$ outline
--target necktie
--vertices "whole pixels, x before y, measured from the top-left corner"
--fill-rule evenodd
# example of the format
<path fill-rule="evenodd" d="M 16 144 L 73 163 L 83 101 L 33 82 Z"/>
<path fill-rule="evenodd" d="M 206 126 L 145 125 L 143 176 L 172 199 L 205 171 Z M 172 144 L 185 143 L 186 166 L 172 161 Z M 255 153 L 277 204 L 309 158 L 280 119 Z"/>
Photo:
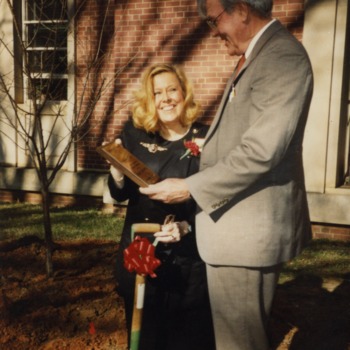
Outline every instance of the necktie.
<path fill-rule="evenodd" d="M 242 67 L 246 60 L 244 53 L 240 58 L 235 69 L 235 73 L 234 77 L 236 78 L 238 75 Z"/>
<path fill-rule="evenodd" d="M 231 91 L 229 95 L 229 102 L 231 102 L 233 98 L 234 98 L 236 94 L 235 87 L 235 81 L 240 71 L 246 60 L 244 53 L 240 58 L 235 68 L 234 75 L 234 81 L 232 85 Z"/>

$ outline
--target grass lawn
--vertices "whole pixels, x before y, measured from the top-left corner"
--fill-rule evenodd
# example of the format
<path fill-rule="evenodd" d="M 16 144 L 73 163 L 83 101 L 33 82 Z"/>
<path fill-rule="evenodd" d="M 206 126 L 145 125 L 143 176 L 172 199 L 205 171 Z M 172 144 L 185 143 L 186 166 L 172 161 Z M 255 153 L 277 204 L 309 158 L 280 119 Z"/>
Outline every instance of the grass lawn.
<path fill-rule="evenodd" d="M 97 209 L 69 208 L 52 208 L 51 212 L 54 240 L 101 239 L 119 241 L 120 236 L 123 224 L 123 219 L 113 214 L 106 214 Z M 280 282 L 283 283 L 302 275 L 316 275 L 322 278 L 343 278 L 350 273 L 350 242 L 345 242 L 325 240 L 314 240 L 310 245 L 299 257 L 288 263 L 284 267 Z M 0 241 L 18 239 L 23 237 L 33 235 L 43 239 L 43 228 L 41 207 L 37 205 L 25 204 L 10 204 L 0 203 Z"/>
<path fill-rule="evenodd" d="M 285 265 L 283 271 L 280 281 L 280 283 L 290 280 L 303 275 L 316 275 L 323 279 L 344 279 L 342 278 L 350 279 L 350 242 L 337 241 L 331 240 L 321 240 L 317 239 L 312 241 L 309 247 L 304 250 L 302 254 Z"/>
<path fill-rule="evenodd" d="M 94 239 L 105 239 L 119 241 L 123 223 L 123 219 L 111 214 L 106 214 L 97 209 L 93 209 L 65 207 L 66 208 L 51 208 L 51 214 L 53 237 L 54 240 Z M 10 204 L 0 203 L 0 241 L 7 240 L 19 239 L 23 237 L 33 235 L 44 239 L 43 219 L 41 206 L 28 204 Z"/>

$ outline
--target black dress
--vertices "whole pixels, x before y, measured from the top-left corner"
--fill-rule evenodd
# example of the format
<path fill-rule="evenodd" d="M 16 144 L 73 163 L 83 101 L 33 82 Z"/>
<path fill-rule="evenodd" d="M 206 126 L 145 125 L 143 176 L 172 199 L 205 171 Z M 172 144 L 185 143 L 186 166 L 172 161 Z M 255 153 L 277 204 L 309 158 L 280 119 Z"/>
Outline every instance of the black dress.
<path fill-rule="evenodd" d="M 109 180 L 109 187 L 112 197 L 119 201 L 128 200 L 128 206 L 117 259 L 117 269 L 118 293 L 124 297 L 128 330 L 130 335 L 135 277 L 135 273 L 130 273 L 123 267 L 123 251 L 131 242 L 130 232 L 132 224 L 145 222 L 162 224 L 167 214 L 174 214 L 176 221 L 188 221 L 192 228 L 191 232 L 182 238 L 180 242 L 166 245 L 159 242 L 156 249 L 156 255 L 162 262 L 161 266 L 156 270 L 157 278 L 147 278 L 140 345 L 140 350 L 211 350 L 215 349 L 207 286 L 205 265 L 199 256 L 195 240 L 194 220 L 196 207 L 194 200 L 190 200 L 180 204 L 171 205 L 152 200 L 140 193 L 137 186 L 126 177 L 123 189 L 118 189 L 110 175 Z M 164 140 L 159 134 L 151 134 L 136 128 L 130 120 L 126 124 L 120 137 L 124 146 L 163 179 L 168 178 L 184 178 L 198 171 L 200 157 L 192 155 L 183 156 L 186 150 L 184 142 L 199 138 L 204 138 L 208 127 L 199 123 L 194 123 L 187 134 L 181 140 L 171 141 Z"/>

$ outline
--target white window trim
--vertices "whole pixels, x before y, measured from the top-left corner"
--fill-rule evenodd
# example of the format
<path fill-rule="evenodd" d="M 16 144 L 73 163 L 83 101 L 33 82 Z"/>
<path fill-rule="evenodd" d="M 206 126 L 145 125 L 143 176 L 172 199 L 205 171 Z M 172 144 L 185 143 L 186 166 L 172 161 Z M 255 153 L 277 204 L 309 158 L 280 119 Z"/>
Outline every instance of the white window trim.
<path fill-rule="evenodd" d="M 343 174 L 340 170 L 346 165 L 346 130 L 344 121 L 347 117 L 342 99 L 344 79 L 348 79 L 344 71 L 344 54 L 346 46 L 346 25 L 349 5 L 347 0 L 337 0 L 339 1 L 308 2 L 306 7 L 303 37 L 303 43 L 310 57 L 314 73 L 314 92 L 304 139 L 304 164 L 310 214 L 312 222 L 319 222 L 337 224 L 350 224 L 350 212 L 348 208 L 350 197 L 350 189 L 342 186 L 341 178 Z"/>
<path fill-rule="evenodd" d="M 74 13 L 75 9 L 74 4 L 74 0 L 67 0 L 68 12 L 68 24 L 69 24 L 67 40 L 67 74 L 63 74 L 53 75 L 52 78 L 59 77 L 57 78 L 63 77 L 67 79 L 67 100 L 57 101 L 47 101 L 43 114 L 48 116 L 53 115 L 59 110 L 62 114 L 67 124 L 71 125 L 75 116 L 74 112 L 75 98 L 75 42 L 74 38 L 75 34 Z M 25 148 L 24 144 L 17 148 L 17 163 L 19 167 L 28 166 L 28 156 L 24 150 Z M 72 171 L 76 171 L 76 153 L 73 149 L 70 153 L 62 170 Z M 23 100 L 22 109 L 25 110 L 30 111 L 32 104 L 25 91 L 23 91 Z M 24 21 L 25 7 L 25 0 L 22 0 L 22 20 L 23 26 L 22 31 L 22 35 L 25 35 L 25 30 L 24 25 L 27 23 L 33 23 L 38 21 Z M 23 85 L 23 89 L 25 89 L 26 85 L 25 77 L 24 77 Z M 52 24 L 55 21 L 44 21 Z M 44 78 L 45 73 L 41 74 Z M 38 46 L 34 49 L 40 49 Z M 63 22 L 58 20 L 55 22 Z M 22 118 L 26 118 L 24 114 Z"/>

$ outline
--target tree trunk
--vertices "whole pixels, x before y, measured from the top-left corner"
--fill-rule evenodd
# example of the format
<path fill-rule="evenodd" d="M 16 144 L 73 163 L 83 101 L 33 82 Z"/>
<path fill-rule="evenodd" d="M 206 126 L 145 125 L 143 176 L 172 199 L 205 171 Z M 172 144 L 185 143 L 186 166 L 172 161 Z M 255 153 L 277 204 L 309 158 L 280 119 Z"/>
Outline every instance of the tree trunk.
<path fill-rule="evenodd" d="M 45 242 L 46 248 L 46 272 L 48 277 L 51 277 L 53 273 L 53 269 L 52 256 L 53 250 L 52 229 L 50 213 L 50 197 L 48 189 L 43 189 L 42 192 L 42 205 L 44 221 Z"/>

